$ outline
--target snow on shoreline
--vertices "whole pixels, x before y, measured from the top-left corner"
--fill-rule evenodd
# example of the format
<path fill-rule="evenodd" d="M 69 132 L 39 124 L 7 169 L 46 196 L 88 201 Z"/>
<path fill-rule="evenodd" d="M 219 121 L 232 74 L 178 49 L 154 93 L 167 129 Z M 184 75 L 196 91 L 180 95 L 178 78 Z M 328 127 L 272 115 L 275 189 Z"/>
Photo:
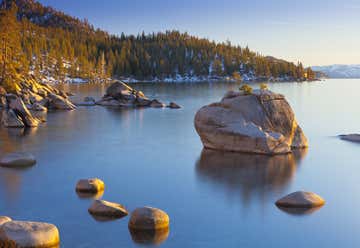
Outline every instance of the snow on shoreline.
<path fill-rule="evenodd" d="M 235 82 L 239 81 L 232 78 L 233 77 L 223 76 L 182 76 L 178 75 L 172 79 L 171 77 L 165 78 L 157 78 L 143 80 L 139 80 L 132 77 L 127 77 L 113 78 L 93 80 L 88 79 L 84 78 L 73 78 L 67 77 L 62 81 L 56 79 L 48 76 L 42 79 L 42 82 L 50 84 L 59 84 L 63 83 L 70 84 L 100 83 L 109 82 L 113 80 L 117 79 L 124 82 L 129 84 L 134 83 L 189 83 L 212 82 Z M 295 82 L 294 80 L 288 77 L 272 78 L 256 77 L 252 75 L 248 75 L 244 74 L 242 77 L 242 82 L 248 83 L 253 82 Z"/>

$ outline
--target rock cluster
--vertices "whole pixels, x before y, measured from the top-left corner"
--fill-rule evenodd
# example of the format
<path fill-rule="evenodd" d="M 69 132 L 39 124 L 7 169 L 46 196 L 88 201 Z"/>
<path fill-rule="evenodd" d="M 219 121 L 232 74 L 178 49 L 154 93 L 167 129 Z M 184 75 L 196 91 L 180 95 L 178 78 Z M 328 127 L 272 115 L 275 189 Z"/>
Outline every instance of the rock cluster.
<path fill-rule="evenodd" d="M 105 95 L 102 98 L 102 99 L 96 102 L 97 105 L 106 106 L 130 107 L 143 107 L 162 108 L 166 107 L 166 104 L 156 99 L 150 99 L 145 96 L 143 92 L 135 90 L 128 85 L 120 81 L 114 81 L 108 88 Z M 180 106 L 172 102 L 169 106 L 171 108 L 180 108 Z"/>
<path fill-rule="evenodd" d="M 290 106 L 283 95 L 277 94 L 267 90 L 254 90 L 250 95 L 243 92 L 228 92 L 220 102 L 214 103 L 203 107 L 196 113 L 195 120 L 195 128 L 200 137 L 205 148 L 228 151 L 266 154 L 270 155 L 288 153 L 295 149 L 304 148 L 308 146 L 307 140 L 302 130 L 296 121 L 295 116 Z"/>
<path fill-rule="evenodd" d="M 42 120 L 35 118 L 32 112 L 47 112 L 48 109 L 61 110 L 72 110 L 76 108 L 74 104 L 69 99 L 67 94 L 45 83 L 40 83 L 35 80 L 35 78 L 30 77 L 19 84 L 16 93 L 6 93 L 4 88 L 0 87 L 0 106 L 3 110 L 1 122 L 3 126 L 12 128 L 37 127 Z"/>

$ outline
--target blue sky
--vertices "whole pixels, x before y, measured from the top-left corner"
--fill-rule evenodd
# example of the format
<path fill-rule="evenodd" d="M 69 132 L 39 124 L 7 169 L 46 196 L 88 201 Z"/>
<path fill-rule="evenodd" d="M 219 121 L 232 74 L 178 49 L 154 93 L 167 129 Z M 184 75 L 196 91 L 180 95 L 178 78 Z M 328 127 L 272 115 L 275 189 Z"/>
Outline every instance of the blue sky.
<path fill-rule="evenodd" d="M 123 32 L 127 34 L 136 34 L 143 31 L 147 33 L 175 29 L 188 32 L 194 35 L 217 41 L 223 41 L 230 40 L 233 44 L 248 45 L 252 49 L 266 55 L 270 55 L 296 62 L 300 60 L 306 65 L 349 64 L 360 64 L 360 37 L 359 33 L 360 21 L 360 0 L 232 0 L 101 0 L 39 0 L 43 4 L 52 6 L 69 14 L 81 18 L 86 18 L 95 26 L 115 34 Z"/>

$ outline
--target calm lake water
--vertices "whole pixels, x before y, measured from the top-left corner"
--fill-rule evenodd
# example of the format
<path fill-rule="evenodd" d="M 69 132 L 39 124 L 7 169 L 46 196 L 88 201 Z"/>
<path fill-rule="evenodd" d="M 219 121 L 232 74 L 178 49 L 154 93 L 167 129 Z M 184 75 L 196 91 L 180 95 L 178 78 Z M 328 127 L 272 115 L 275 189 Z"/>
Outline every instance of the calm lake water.
<path fill-rule="evenodd" d="M 360 122 L 359 94 L 360 90 L 360 80 L 328 80 L 323 82 L 307 83 L 284 83 L 268 84 L 271 90 L 285 94 L 292 106 L 299 122 L 309 139 L 310 146 L 308 150 L 285 156 L 273 157 L 203 151 L 201 142 L 193 127 L 194 114 L 201 106 L 219 100 L 228 89 L 237 89 L 238 85 L 230 83 L 172 84 L 134 84 L 135 88 L 143 91 L 147 95 L 167 102 L 174 101 L 183 106 L 181 110 L 159 109 L 122 109 L 99 107 L 80 107 L 74 112 L 48 112 L 47 123 L 35 130 L 0 129 L 0 154 L 15 151 L 29 151 L 38 158 L 37 166 L 24 170 L 15 170 L 0 168 L 0 215 L 6 215 L 19 220 L 43 221 L 53 223 L 59 228 L 61 236 L 61 247 L 77 248 L 98 247 L 142 247 L 129 232 L 127 226 L 129 217 L 109 222 L 98 222 L 89 215 L 87 210 L 93 200 L 79 197 L 74 190 L 77 179 L 97 176 L 105 181 L 106 187 L 103 199 L 123 204 L 130 210 L 146 205 L 160 208 L 166 211 L 172 220 L 169 234 L 159 235 L 153 244 L 171 248 L 200 247 L 360 247 L 360 209 L 360 145 L 339 140 L 336 135 L 346 133 L 359 132 Z M 327 200 L 326 206 L 317 211 L 301 215 L 295 215 L 281 211 L 273 204 L 278 198 L 297 190 L 315 191 Z M 73 85 L 64 87 L 77 94 L 75 99 L 81 99 L 85 96 L 101 97 L 106 89 L 105 85 Z"/>

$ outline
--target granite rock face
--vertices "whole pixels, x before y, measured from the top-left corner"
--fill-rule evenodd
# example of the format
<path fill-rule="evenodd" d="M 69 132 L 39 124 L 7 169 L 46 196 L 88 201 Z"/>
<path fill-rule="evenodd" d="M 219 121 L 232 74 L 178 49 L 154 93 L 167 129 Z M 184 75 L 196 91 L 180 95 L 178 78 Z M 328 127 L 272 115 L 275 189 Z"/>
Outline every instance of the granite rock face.
<path fill-rule="evenodd" d="M 308 146 L 307 139 L 297 122 L 293 111 L 283 95 L 277 94 L 267 90 L 254 90 L 252 94 L 246 94 L 242 92 L 228 92 L 220 102 L 214 103 L 203 107 L 196 113 L 195 120 L 195 128 L 200 137 L 205 148 L 226 151 L 255 153 L 272 155 L 288 153 L 295 149 L 304 148 Z"/>

